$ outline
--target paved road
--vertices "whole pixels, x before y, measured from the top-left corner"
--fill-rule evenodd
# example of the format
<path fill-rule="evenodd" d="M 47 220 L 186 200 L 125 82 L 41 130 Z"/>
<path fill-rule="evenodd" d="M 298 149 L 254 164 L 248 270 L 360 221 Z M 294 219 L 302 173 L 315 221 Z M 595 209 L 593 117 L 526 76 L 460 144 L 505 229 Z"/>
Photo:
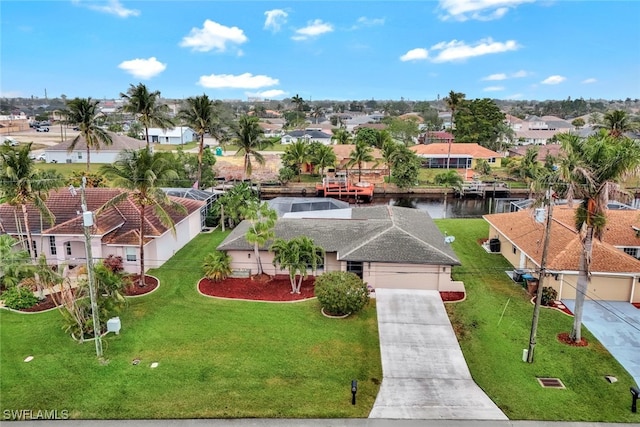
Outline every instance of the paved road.
<path fill-rule="evenodd" d="M 381 387 L 369 417 L 374 418 L 399 419 L 498 420 L 507 420 L 506 416 L 475 383 L 472 378 L 438 291 L 394 289 L 376 289 L 376 296 L 383 376 Z"/>

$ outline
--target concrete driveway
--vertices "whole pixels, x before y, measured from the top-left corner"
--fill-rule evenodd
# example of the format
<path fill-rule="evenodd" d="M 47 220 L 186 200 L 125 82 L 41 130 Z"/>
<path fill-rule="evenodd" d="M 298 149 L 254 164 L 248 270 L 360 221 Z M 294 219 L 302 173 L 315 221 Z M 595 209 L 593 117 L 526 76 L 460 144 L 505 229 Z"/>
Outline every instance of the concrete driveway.
<path fill-rule="evenodd" d="M 636 309 L 632 304 L 626 302 L 604 301 L 585 301 L 583 313 L 583 324 L 630 374 L 634 378 L 636 385 L 640 385 L 640 309 Z M 564 305 L 574 312 L 575 300 L 563 300 Z"/>
<path fill-rule="evenodd" d="M 493 420 L 507 420 L 506 416 L 475 383 L 472 378 L 439 294 L 437 291 L 395 289 L 378 289 L 376 295 L 383 376 L 382 384 L 369 418 L 406 419 Z"/>

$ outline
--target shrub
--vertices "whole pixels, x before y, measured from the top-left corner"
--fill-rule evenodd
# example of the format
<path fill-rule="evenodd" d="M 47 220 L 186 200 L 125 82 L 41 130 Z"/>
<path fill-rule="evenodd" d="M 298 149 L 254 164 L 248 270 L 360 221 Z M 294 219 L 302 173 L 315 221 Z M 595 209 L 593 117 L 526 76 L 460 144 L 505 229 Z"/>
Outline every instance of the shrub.
<path fill-rule="evenodd" d="M 369 292 L 366 284 L 358 276 L 353 273 L 347 272 L 329 272 L 321 275 L 315 280 L 315 295 L 326 313 L 332 315 L 343 315 L 360 311 L 369 302 Z"/>
<path fill-rule="evenodd" d="M 543 287 L 541 304 L 545 306 L 547 306 L 551 305 L 553 301 L 557 300 L 557 292 L 554 288 L 550 287 Z"/>
<path fill-rule="evenodd" d="M 114 273 L 119 273 L 124 271 L 123 260 L 122 256 L 115 256 L 111 254 L 103 260 L 103 265 Z"/>
<path fill-rule="evenodd" d="M 28 308 L 33 306 L 38 303 L 38 299 L 29 288 L 25 287 L 16 286 L 9 289 L 2 294 L 2 297 L 4 301 L 6 306 L 12 309 L 18 310 Z"/>
<path fill-rule="evenodd" d="M 232 272 L 230 264 L 231 264 L 231 256 L 222 251 L 216 251 L 207 255 L 204 260 L 202 267 L 204 271 L 204 276 L 209 279 L 215 281 L 225 280 Z"/>

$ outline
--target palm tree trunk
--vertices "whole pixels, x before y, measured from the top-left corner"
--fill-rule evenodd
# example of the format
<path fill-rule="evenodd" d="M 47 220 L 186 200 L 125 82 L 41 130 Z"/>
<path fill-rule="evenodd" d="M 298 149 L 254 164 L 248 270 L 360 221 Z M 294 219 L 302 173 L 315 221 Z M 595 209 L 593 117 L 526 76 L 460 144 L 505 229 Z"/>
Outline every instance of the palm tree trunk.
<path fill-rule="evenodd" d="M 290 276 L 290 281 L 292 289 L 292 294 L 296 293 L 296 278 L 295 272 L 290 271 L 289 278 Z"/>
<path fill-rule="evenodd" d="M 203 153 L 204 139 L 204 132 L 200 137 L 199 145 L 198 158 L 198 164 L 197 181 L 198 187 L 199 189 L 201 184 L 202 168 Z"/>
<path fill-rule="evenodd" d="M 146 148 L 148 149 L 150 148 L 149 137 L 148 128 L 149 127 L 145 126 L 145 132 Z"/>
<path fill-rule="evenodd" d="M 140 223 L 141 221 L 140 228 L 139 244 L 140 262 L 140 270 L 139 287 L 145 287 L 145 275 L 144 252 L 144 234 L 145 212 L 145 206 L 143 203 L 140 207 Z"/>
<path fill-rule="evenodd" d="M 86 172 L 89 173 L 90 169 L 90 148 L 87 142 L 87 153 Z"/>
<path fill-rule="evenodd" d="M 592 252 L 593 234 L 593 226 L 588 226 L 587 228 L 585 237 L 583 241 L 583 248 L 580 259 L 580 265 L 576 291 L 576 295 L 574 311 L 574 321 L 570 337 L 573 342 L 581 342 L 581 330 L 584 304 L 589 280 L 589 269 Z"/>
<path fill-rule="evenodd" d="M 254 244 L 254 253 L 256 258 L 257 266 L 257 273 L 258 275 L 262 275 L 263 271 L 259 250 L 257 242 L 255 243 Z"/>
<path fill-rule="evenodd" d="M 32 264 L 36 264 L 36 258 L 34 252 L 35 249 L 33 244 L 28 215 L 26 204 L 23 203 L 21 206 L 22 210 L 25 227 L 25 231 L 27 235 L 27 244 Z M 36 283 L 36 287 L 38 292 L 38 299 L 44 299 L 43 288 L 38 274 L 37 273 L 34 277 Z"/>
<path fill-rule="evenodd" d="M 451 144 L 452 144 L 451 140 L 449 140 L 448 147 L 447 164 L 447 170 L 451 169 L 450 168 L 450 162 L 451 148 Z"/>

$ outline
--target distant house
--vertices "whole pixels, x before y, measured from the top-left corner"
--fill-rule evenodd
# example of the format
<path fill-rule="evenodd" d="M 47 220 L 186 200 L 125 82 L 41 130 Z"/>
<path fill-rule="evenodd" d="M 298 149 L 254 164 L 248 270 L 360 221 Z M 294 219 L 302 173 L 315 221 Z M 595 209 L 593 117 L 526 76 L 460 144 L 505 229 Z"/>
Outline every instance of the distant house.
<path fill-rule="evenodd" d="M 450 168 L 455 169 L 474 169 L 478 160 L 482 159 L 487 161 L 491 167 L 496 168 L 501 167 L 502 156 L 496 152 L 483 147 L 476 143 L 454 143 L 450 144 L 442 143 L 434 143 L 432 144 L 416 145 L 408 148 L 417 154 L 422 160 L 423 167 L 428 168 L 447 168 L 447 160 L 449 157 Z"/>
<path fill-rule="evenodd" d="M 61 266 L 86 264 L 85 241 L 83 230 L 81 199 L 79 194 L 72 194 L 66 189 L 52 191 L 46 201 L 46 205 L 56 217 L 53 225 L 41 219 L 38 210 L 32 205 L 27 205 L 29 220 L 33 241 L 31 245 L 35 250 L 35 255 L 44 254 L 50 264 Z M 125 270 L 132 273 L 139 271 L 139 232 L 140 220 L 138 207 L 130 197 L 117 205 L 105 210 L 95 217 L 91 233 L 92 255 L 96 261 L 111 255 L 122 256 Z M 187 211 L 186 215 L 177 211 L 169 210 L 170 215 L 175 224 L 176 231 L 175 235 L 153 214 L 153 209 L 149 209 L 145 225 L 144 241 L 145 245 L 145 268 L 155 268 L 160 266 L 201 231 L 201 211 L 206 202 L 183 198 L 173 197 L 171 198 L 185 207 Z M 0 216 L 5 232 L 23 240 L 26 236 L 21 212 L 15 213 L 15 208 L 7 204 L 0 204 Z M 86 188 L 87 210 L 94 212 L 108 201 L 124 191 L 116 188 Z"/>
<path fill-rule="evenodd" d="M 311 142 L 319 142 L 325 145 L 330 145 L 331 141 L 332 135 L 326 133 L 319 130 L 313 129 L 306 129 L 304 130 L 298 130 L 290 131 L 283 135 L 281 141 L 282 144 L 289 144 L 300 141 Z"/>
<path fill-rule="evenodd" d="M 108 145 L 101 144 L 99 149 L 91 147 L 90 154 L 92 163 L 114 163 L 123 150 L 138 150 L 146 147 L 145 141 L 114 133 L 108 132 L 112 139 L 112 144 Z M 73 137 L 53 146 L 48 147 L 44 150 L 47 162 L 68 163 L 86 163 L 87 149 L 87 145 L 85 140 L 81 135 L 72 151 L 69 150 L 73 142 Z"/>
<path fill-rule="evenodd" d="M 158 128 L 149 128 L 148 131 L 150 143 L 166 144 L 173 145 L 180 145 L 199 140 L 198 139 L 198 134 L 192 129 L 188 127 L 183 127 L 181 126 L 165 130 Z"/>
<path fill-rule="evenodd" d="M 544 163 L 547 157 L 550 156 L 558 157 L 562 154 L 561 144 L 546 144 L 538 147 L 538 154 L 537 159 L 539 163 Z M 525 155 L 528 149 L 532 148 L 528 146 L 514 146 L 508 149 L 508 157 L 521 157 Z"/>
<path fill-rule="evenodd" d="M 535 116 L 530 116 L 523 120 L 510 115 L 506 115 L 506 123 L 514 132 L 513 139 L 516 145 L 544 145 L 555 136 L 561 133 L 565 133 L 575 130 L 574 126 L 567 121 L 554 116 L 545 116 L 541 117 Z"/>
<path fill-rule="evenodd" d="M 594 238 L 591 268 L 591 278 L 586 296 L 590 299 L 601 300 L 640 302 L 640 210 L 608 210 L 606 229 L 602 241 Z M 540 267 L 543 245 L 545 225 L 534 221 L 534 210 L 526 209 L 517 212 L 485 215 L 484 219 L 489 223 L 489 239 L 499 239 L 499 252 L 517 269 L 537 271 Z M 551 286 L 557 291 L 559 299 L 575 299 L 580 255 L 582 249 L 581 237 L 575 229 L 575 207 L 564 206 L 554 206 L 546 268 L 551 272 L 545 281 L 544 286 Z"/>
<path fill-rule="evenodd" d="M 317 270 L 317 274 L 330 271 L 347 271 L 355 273 L 373 288 L 425 289 L 447 291 L 464 291 L 464 284 L 451 280 L 451 267 L 461 264 L 450 246 L 445 243 L 443 235 L 426 212 L 415 209 L 386 206 L 351 209 L 295 212 L 278 219 L 275 230 L 276 237 L 287 240 L 297 236 L 307 236 L 326 251 L 323 261 Z M 250 223 L 244 221 L 236 227 L 216 249 L 228 252 L 232 259 L 232 269 L 256 272 L 253 246 L 246 241 L 245 235 Z M 268 249 L 272 242 L 268 242 L 264 247 L 260 248 L 262 264 L 267 274 L 287 274 L 272 265 L 273 255 Z"/>
<path fill-rule="evenodd" d="M 454 143 L 454 135 L 449 132 L 443 131 L 428 131 L 421 133 L 418 137 L 418 143 L 421 144 L 444 143 Z"/>

